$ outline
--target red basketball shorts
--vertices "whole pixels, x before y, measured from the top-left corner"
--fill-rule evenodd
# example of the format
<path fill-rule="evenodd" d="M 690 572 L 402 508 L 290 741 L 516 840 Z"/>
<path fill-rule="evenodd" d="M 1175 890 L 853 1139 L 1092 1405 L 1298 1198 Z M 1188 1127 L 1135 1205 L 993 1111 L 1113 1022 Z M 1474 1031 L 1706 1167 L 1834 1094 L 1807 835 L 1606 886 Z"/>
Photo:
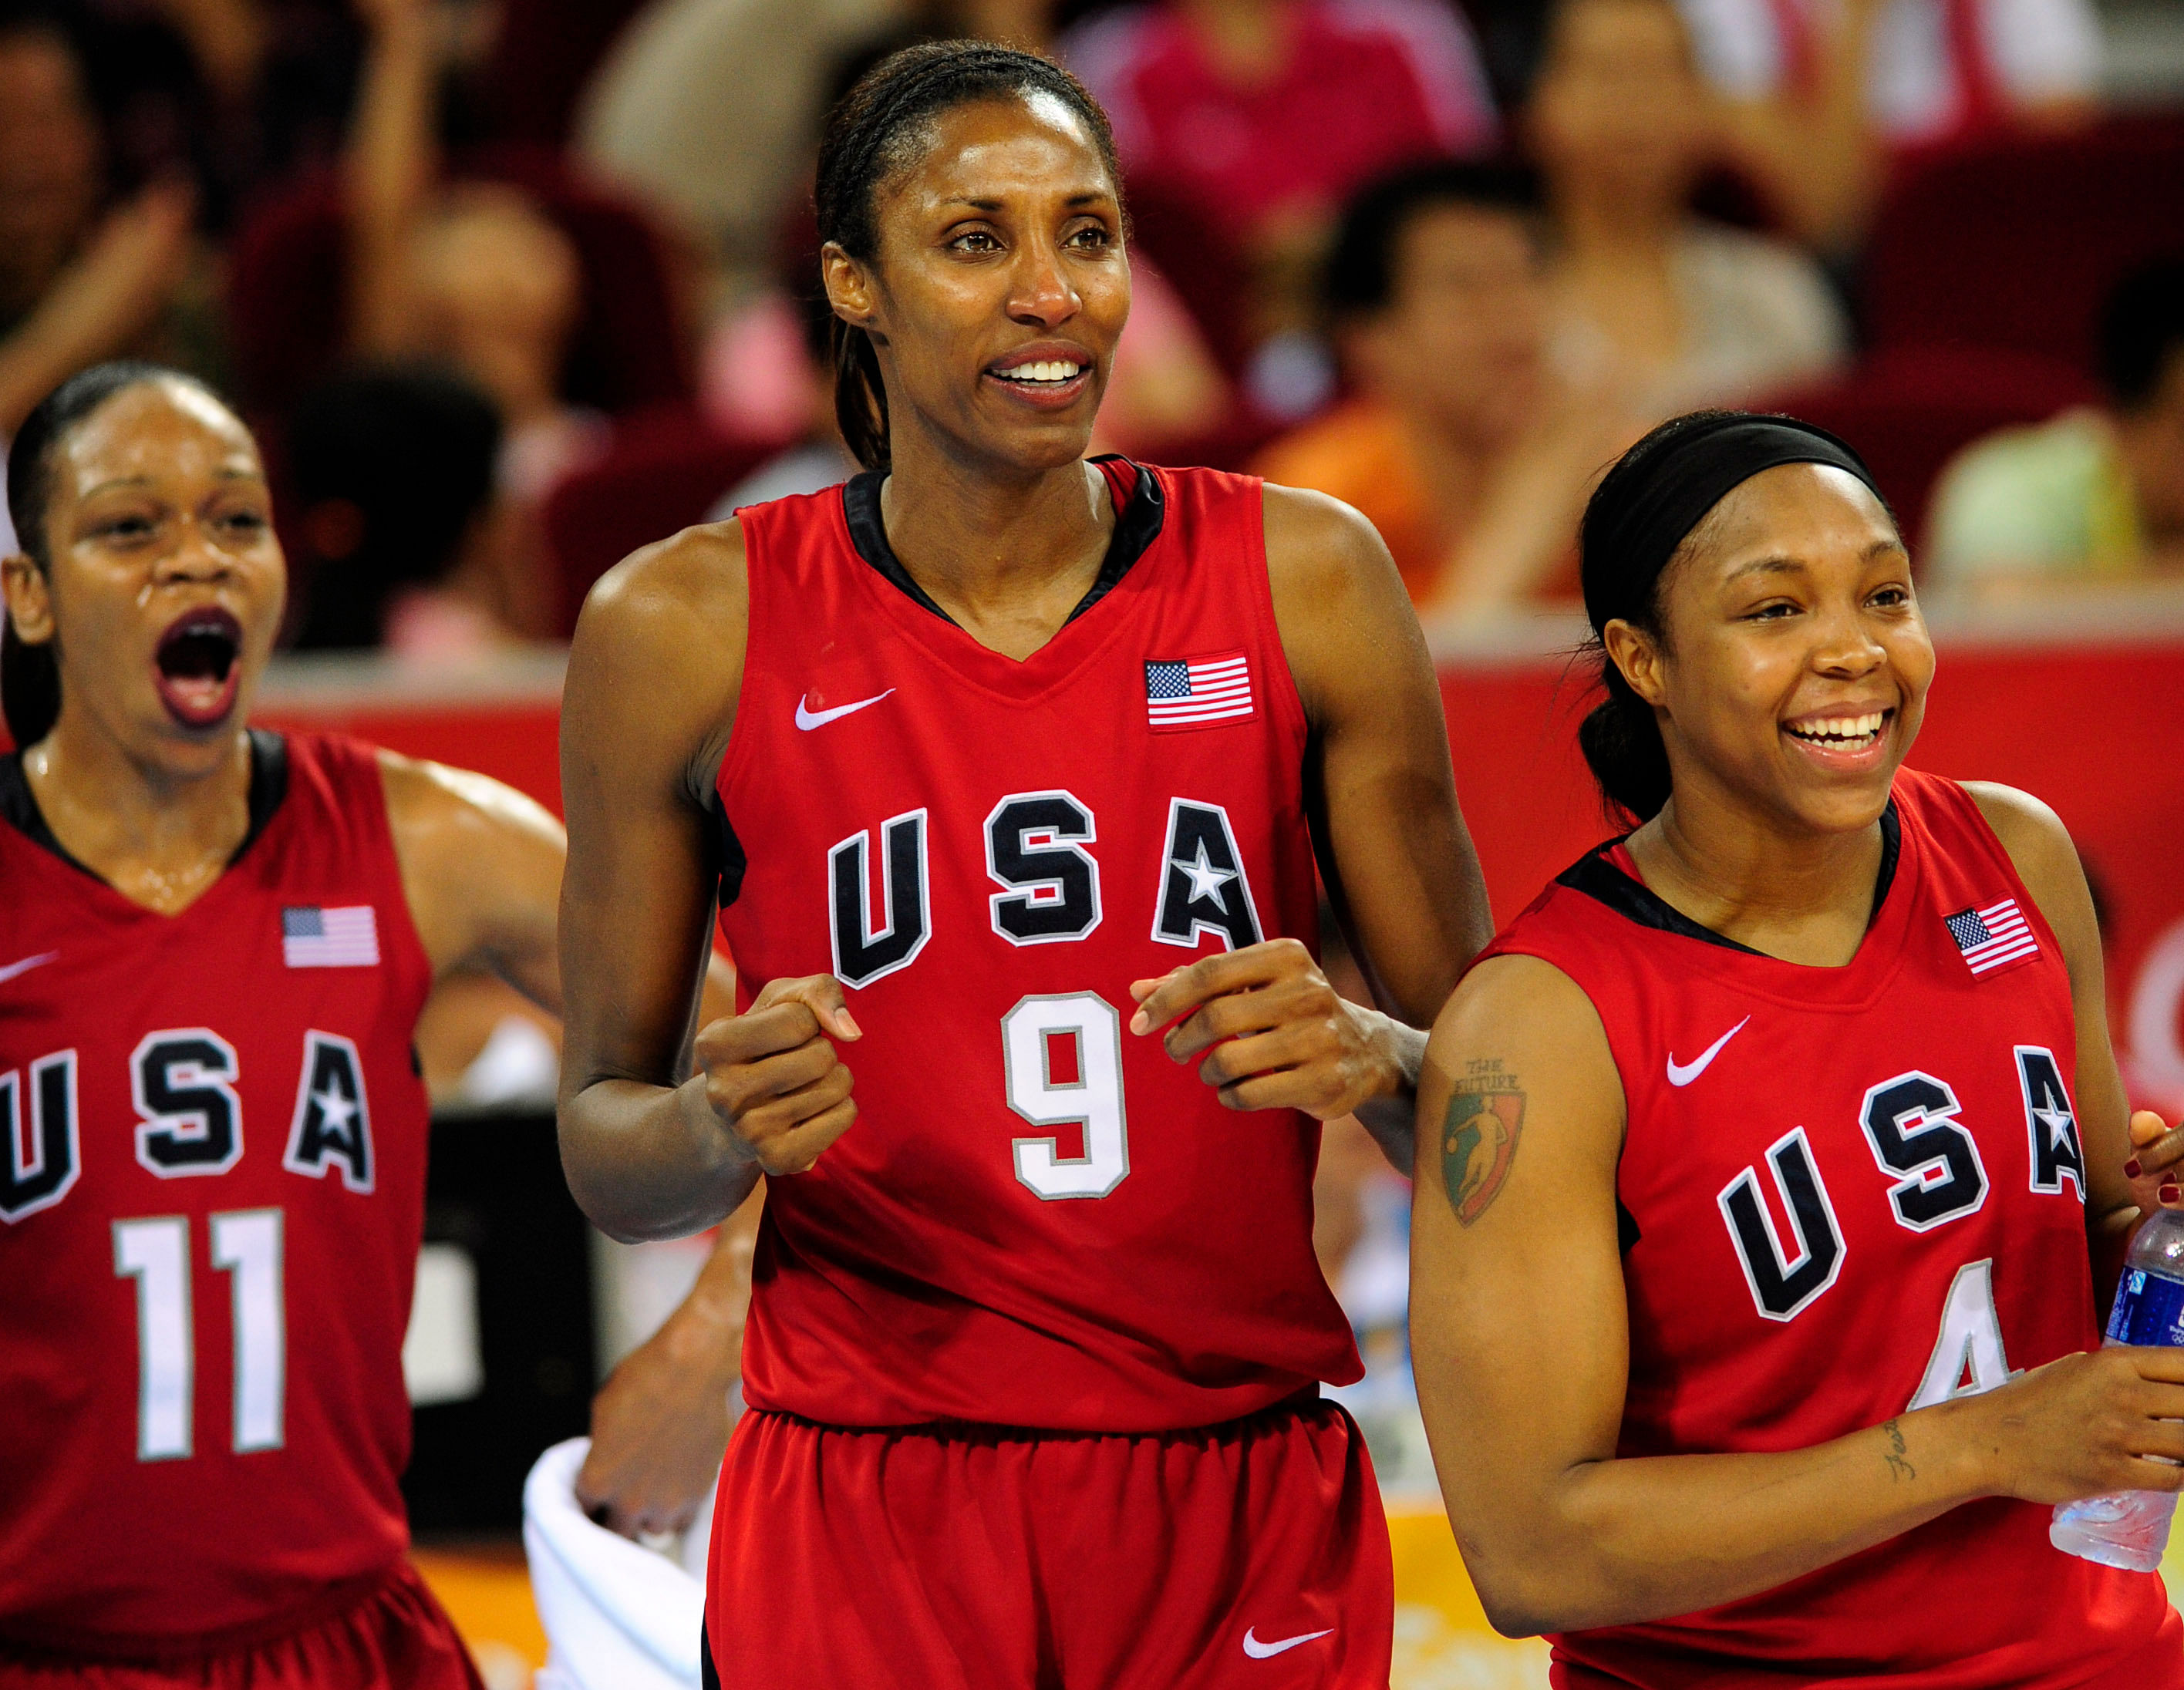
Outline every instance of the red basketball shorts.
<path fill-rule="evenodd" d="M 25 1651 L 0 1643 L 0 1690 L 482 1690 L 481 1681 L 453 1625 L 414 1568 L 405 1560 L 333 1613 L 288 1634 L 246 1646 L 194 1654 L 181 1649 L 142 1660 L 87 1659 Z"/>
<path fill-rule="evenodd" d="M 1306 1398 L 1207 1429 L 1141 1435 L 1050 1434 L 1000 1428 L 839 1430 L 765 1411 L 746 1414 L 733 1437 L 722 1476 L 710 1550 L 707 1633 L 723 1690 L 1387 1690 L 1393 1641 L 1390 1542 L 1362 1432 L 1340 1405 Z"/>

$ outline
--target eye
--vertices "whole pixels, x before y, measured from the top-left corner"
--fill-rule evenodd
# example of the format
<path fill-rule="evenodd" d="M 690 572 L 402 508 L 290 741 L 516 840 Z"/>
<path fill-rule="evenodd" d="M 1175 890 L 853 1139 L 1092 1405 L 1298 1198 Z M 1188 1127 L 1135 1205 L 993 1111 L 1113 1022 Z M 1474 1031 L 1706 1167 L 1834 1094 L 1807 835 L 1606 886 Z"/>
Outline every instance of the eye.
<path fill-rule="evenodd" d="M 157 523 L 151 518 L 139 513 L 111 517 L 93 523 L 89 531 L 92 537 L 112 542 L 125 544 L 148 539 L 157 532 Z"/>
<path fill-rule="evenodd" d="M 1900 608 L 1908 605 L 1912 601 L 1911 589 L 1903 584 L 1897 583 L 1883 586 L 1872 594 L 1869 602 L 1878 608 Z"/>
<path fill-rule="evenodd" d="M 1112 244 L 1112 235 L 1103 225 L 1091 224 L 1084 226 L 1071 233 L 1066 239 L 1065 245 L 1082 251 L 1098 252 L 1107 250 Z"/>
<path fill-rule="evenodd" d="M 948 242 L 951 249 L 967 253 L 984 253 L 1000 251 L 1000 243 L 990 231 L 979 229 L 964 231 Z"/>
<path fill-rule="evenodd" d="M 241 510 L 225 514 L 217 520 L 223 530 L 241 536 L 250 536 L 264 531 L 270 525 L 265 514 L 254 510 Z"/>
<path fill-rule="evenodd" d="M 1752 621 L 1764 621 L 1782 620 L 1798 613 L 1800 607 L 1790 600 L 1773 600 L 1758 606 L 1746 613 L 1742 620 Z"/>

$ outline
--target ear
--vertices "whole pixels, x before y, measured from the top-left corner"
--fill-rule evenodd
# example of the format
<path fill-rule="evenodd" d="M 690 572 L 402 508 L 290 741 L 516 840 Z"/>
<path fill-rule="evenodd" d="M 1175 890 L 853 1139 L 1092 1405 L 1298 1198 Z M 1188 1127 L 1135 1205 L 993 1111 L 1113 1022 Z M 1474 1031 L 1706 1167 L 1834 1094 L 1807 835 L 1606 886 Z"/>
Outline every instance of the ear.
<path fill-rule="evenodd" d="M 49 581 L 27 554 L 19 552 L 0 559 L 0 594 L 3 594 L 7 613 L 17 636 L 26 646 L 47 643 L 54 635 Z"/>
<path fill-rule="evenodd" d="M 1661 646 L 1655 637 L 1624 619 L 1612 619 L 1602 631 L 1602 639 L 1609 659 L 1642 702 L 1655 706 L 1661 704 L 1665 696 Z"/>
<path fill-rule="evenodd" d="M 850 325 L 871 331 L 877 329 L 878 301 L 875 279 L 867 265 L 847 253 L 838 243 L 828 242 L 822 250 L 822 280 L 827 299 L 836 315 Z"/>

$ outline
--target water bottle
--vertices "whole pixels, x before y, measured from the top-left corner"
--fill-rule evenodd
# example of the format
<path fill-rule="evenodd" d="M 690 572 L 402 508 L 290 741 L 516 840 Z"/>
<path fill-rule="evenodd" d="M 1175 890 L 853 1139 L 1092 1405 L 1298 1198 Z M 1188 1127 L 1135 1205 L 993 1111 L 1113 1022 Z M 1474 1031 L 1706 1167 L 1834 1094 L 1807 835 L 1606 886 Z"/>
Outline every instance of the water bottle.
<path fill-rule="evenodd" d="M 2108 1325 L 2104 1345 L 2171 1346 L 2184 1344 L 2184 1213 L 2163 1209 L 2141 1226 L 2130 1251 Z M 2133 1570 L 2153 1570 L 2163 1559 L 2177 1500 L 2174 1493 L 2129 1491 L 2064 1503 L 2055 1508 L 2049 1536 L 2056 1548 L 2107 1565 Z"/>

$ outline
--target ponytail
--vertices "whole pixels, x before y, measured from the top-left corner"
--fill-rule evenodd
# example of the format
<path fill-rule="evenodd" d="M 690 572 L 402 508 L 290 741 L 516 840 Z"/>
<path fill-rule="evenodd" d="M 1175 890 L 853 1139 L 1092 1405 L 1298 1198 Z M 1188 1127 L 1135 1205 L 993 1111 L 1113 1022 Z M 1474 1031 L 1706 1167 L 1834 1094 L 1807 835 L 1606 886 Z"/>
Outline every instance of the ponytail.
<path fill-rule="evenodd" d="M 887 397 L 875 350 L 868 332 L 835 316 L 828 320 L 827 337 L 833 376 L 833 403 L 838 427 L 853 458 L 866 470 L 887 472 L 891 467 Z"/>
<path fill-rule="evenodd" d="M 11 619 L 0 613 L 0 709 L 10 737 L 17 748 L 29 748 L 50 733 L 60 712 L 60 681 L 58 663 L 51 642 L 32 645 L 21 640 Z"/>

